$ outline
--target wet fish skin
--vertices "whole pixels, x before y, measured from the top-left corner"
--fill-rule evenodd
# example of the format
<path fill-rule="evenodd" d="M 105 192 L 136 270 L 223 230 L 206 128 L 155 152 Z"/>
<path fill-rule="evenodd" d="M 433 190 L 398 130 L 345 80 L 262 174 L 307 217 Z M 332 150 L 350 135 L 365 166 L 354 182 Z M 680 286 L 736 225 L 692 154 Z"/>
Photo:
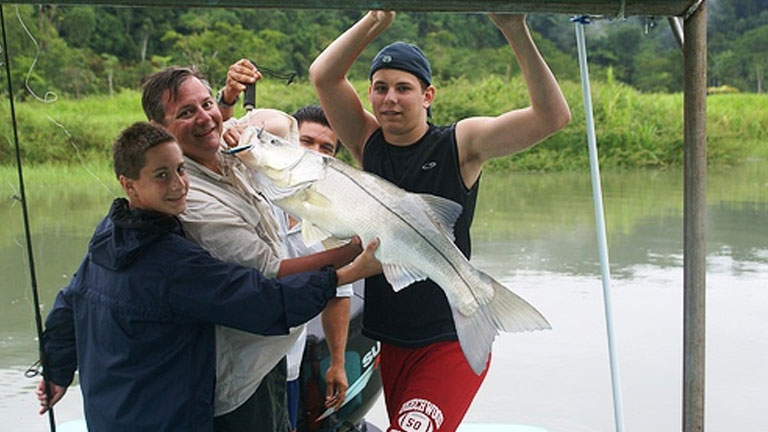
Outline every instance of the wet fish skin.
<path fill-rule="evenodd" d="M 386 278 L 396 292 L 417 281 L 430 278 L 442 288 L 450 304 L 460 345 L 472 369 L 479 375 L 485 369 L 493 340 L 499 331 L 517 332 L 551 328 L 542 314 L 527 302 L 471 264 L 453 242 L 453 225 L 463 209 L 460 205 L 443 197 L 408 192 L 373 174 L 361 171 L 333 158 L 308 150 L 250 126 L 242 135 L 240 145 L 253 144 L 252 149 L 236 154 L 251 169 L 260 190 L 268 199 L 302 221 L 304 241 L 310 243 L 332 236 L 343 240 L 358 235 L 365 244 L 378 236 L 380 244 L 375 254 L 382 264 Z"/>

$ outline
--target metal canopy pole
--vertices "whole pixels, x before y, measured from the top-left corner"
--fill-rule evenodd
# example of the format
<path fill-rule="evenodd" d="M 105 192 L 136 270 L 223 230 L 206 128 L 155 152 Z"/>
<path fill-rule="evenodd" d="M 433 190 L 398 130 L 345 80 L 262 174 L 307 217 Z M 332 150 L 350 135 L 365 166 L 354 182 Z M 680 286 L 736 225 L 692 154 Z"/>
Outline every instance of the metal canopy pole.
<path fill-rule="evenodd" d="M 682 24 L 682 19 L 674 16 L 668 17 L 668 21 L 670 28 L 677 43 L 679 48 L 682 50 L 684 43 L 684 38 Z"/>
<path fill-rule="evenodd" d="M 591 95 L 583 22 L 586 18 L 574 19 L 583 96 L 591 176 L 596 228 L 603 289 L 603 297 L 609 354 L 614 409 L 615 431 L 623 432 L 624 428 L 623 408 L 621 396 L 619 366 L 614 334 L 610 283 L 611 279 L 601 186 Z"/>
<path fill-rule="evenodd" d="M 684 272 L 683 387 L 683 416 L 682 427 L 684 432 L 702 432 L 704 428 L 705 382 L 705 307 L 706 251 L 705 233 L 706 227 L 706 17 L 706 2 L 704 2 L 685 19 L 683 56 L 684 70 Z"/>

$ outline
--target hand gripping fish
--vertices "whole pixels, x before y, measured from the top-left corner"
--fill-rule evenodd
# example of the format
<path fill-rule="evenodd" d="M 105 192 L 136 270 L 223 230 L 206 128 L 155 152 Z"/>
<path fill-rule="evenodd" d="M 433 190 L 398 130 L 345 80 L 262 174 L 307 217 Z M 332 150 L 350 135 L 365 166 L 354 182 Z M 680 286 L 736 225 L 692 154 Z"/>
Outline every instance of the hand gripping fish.
<path fill-rule="evenodd" d="M 396 292 L 428 277 L 441 287 L 449 302 L 462 351 L 475 373 L 481 374 L 486 366 L 492 343 L 499 330 L 510 332 L 527 331 L 550 328 L 549 323 L 534 307 L 470 263 L 453 242 L 453 226 L 462 211 L 462 206 L 451 200 L 431 195 L 410 193 L 375 175 L 358 170 L 330 157 L 314 152 L 270 134 L 264 130 L 250 126 L 242 133 L 237 155 L 252 172 L 261 192 L 272 202 L 302 221 L 304 242 L 312 243 L 332 236 L 344 240 L 358 234 L 364 245 L 377 236 L 381 242 L 374 255 L 382 264 L 384 276 Z"/>

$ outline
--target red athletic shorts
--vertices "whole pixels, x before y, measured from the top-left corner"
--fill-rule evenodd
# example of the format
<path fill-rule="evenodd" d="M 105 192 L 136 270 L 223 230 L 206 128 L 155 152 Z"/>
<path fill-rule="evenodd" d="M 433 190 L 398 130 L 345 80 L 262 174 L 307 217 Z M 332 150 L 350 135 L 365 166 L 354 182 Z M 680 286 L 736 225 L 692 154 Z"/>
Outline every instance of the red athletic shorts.
<path fill-rule="evenodd" d="M 490 360 L 485 370 L 480 376 L 476 375 L 467 362 L 457 341 L 436 343 L 417 349 L 402 348 L 382 343 L 381 348 L 381 374 L 386 406 L 390 423 L 387 432 L 454 432 L 462 420 L 487 373 Z"/>

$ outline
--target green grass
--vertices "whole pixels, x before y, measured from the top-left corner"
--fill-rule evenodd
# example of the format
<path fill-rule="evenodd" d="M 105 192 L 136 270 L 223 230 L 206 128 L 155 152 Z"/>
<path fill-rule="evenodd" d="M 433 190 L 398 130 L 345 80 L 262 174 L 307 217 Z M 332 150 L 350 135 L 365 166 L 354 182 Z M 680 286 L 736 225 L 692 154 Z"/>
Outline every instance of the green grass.
<path fill-rule="evenodd" d="M 105 215 L 112 198 L 121 196 L 122 192 L 108 164 L 98 161 L 81 165 L 73 164 L 69 165 L 52 163 L 46 163 L 23 167 L 24 187 L 31 226 L 34 232 L 53 229 L 59 232 L 73 232 L 84 234 L 91 232 L 98 219 L 94 219 L 93 207 L 103 209 Z M 0 166 L 0 214 L 4 223 L 0 225 L 0 240 L 17 237 L 23 232 L 18 175 L 15 165 Z"/>
<path fill-rule="evenodd" d="M 136 121 L 143 120 L 139 91 L 125 91 L 113 96 L 97 96 L 77 100 L 64 98 L 49 104 L 33 101 L 16 104 L 23 164 L 57 163 L 62 164 L 108 164 L 111 144 L 121 129 Z M 597 141 L 601 166 L 609 168 L 663 168 L 681 166 L 683 154 L 682 94 L 644 94 L 618 82 L 592 82 L 592 93 Z M 768 99 L 765 95 L 747 94 L 718 94 L 707 97 L 708 160 L 712 166 L 729 166 L 746 160 L 768 158 Z M 488 171 L 547 171 L 582 169 L 588 166 L 585 124 L 580 84 L 563 81 L 562 86 L 572 112 L 572 122 L 564 129 L 533 148 L 518 154 L 493 160 L 488 165 Z M 528 105 L 528 93 L 521 78 L 506 79 L 492 76 L 478 82 L 460 79 L 435 84 L 438 90 L 434 108 L 434 123 L 445 124 L 470 116 L 495 115 Z M 317 102 L 313 87 L 304 81 L 287 86 L 264 81 L 257 87 L 257 105 L 291 112 L 303 105 Z M 0 122 L 0 165 L 10 164 L 14 159 L 10 122 Z M 355 81 L 354 85 L 367 107 L 367 81 Z M 7 103 L 0 107 L 0 115 L 9 119 Z M 238 107 L 235 115 L 242 115 L 242 109 Z"/>

